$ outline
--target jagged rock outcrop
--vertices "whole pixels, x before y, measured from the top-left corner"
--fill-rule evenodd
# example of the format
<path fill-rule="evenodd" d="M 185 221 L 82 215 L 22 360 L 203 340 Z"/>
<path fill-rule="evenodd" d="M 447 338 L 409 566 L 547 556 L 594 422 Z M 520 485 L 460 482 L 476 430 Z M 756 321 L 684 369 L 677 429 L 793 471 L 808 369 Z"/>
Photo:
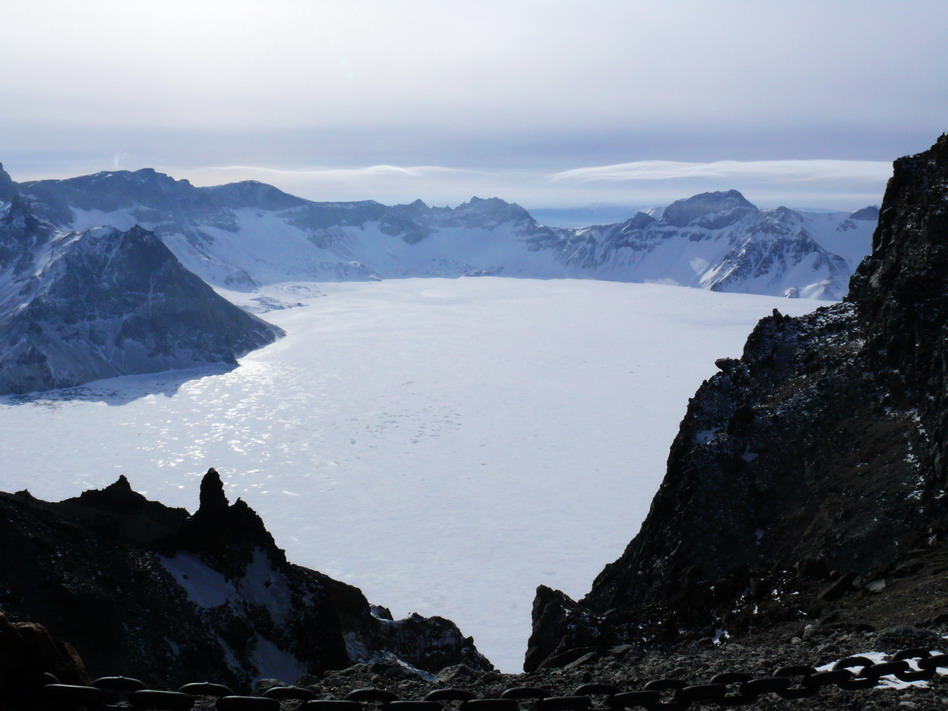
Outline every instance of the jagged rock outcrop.
<path fill-rule="evenodd" d="M 95 228 L 76 233 L 62 233 L 34 215 L 25 200 L 16 195 L 0 221 L 0 394 L 26 392 L 72 386 L 103 378 L 209 365 L 236 366 L 236 358 L 279 337 L 283 332 L 226 301 L 182 265 L 154 234 L 136 225 L 124 232 L 111 228 Z"/>
<path fill-rule="evenodd" d="M 368 603 L 358 590 L 322 574 L 288 563 L 256 513 L 241 500 L 229 504 L 219 475 L 212 468 L 202 482 L 200 507 L 194 515 L 144 498 L 122 477 L 111 486 L 57 503 L 41 502 L 25 492 L 0 495 L 0 608 L 12 619 L 41 622 L 56 637 L 71 642 L 93 676 L 123 674 L 143 679 L 147 684 L 168 688 L 199 679 L 212 679 L 248 691 L 256 678 L 276 678 L 292 684 L 298 677 L 361 662 L 389 659 L 435 674 L 444 666 L 462 663 L 483 671 L 492 667 L 453 623 L 439 618 L 412 617 L 395 622 Z"/>
<path fill-rule="evenodd" d="M 775 314 L 761 321 L 747 340 L 741 359 L 718 360 L 719 373 L 704 383 L 691 401 L 669 455 L 667 473 L 639 533 L 621 556 L 597 577 L 589 594 L 577 604 L 542 586 L 534 604 L 534 629 L 524 668 L 563 664 L 588 650 L 624 643 L 645 647 L 667 646 L 688 638 L 723 639 L 785 634 L 806 624 L 869 628 L 895 623 L 935 624 L 948 619 L 948 597 L 943 572 L 948 555 L 946 505 L 946 465 L 948 374 L 948 136 L 942 136 L 928 152 L 896 161 L 873 240 L 873 251 L 853 276 L 849 300 L 796 319 Z"/>

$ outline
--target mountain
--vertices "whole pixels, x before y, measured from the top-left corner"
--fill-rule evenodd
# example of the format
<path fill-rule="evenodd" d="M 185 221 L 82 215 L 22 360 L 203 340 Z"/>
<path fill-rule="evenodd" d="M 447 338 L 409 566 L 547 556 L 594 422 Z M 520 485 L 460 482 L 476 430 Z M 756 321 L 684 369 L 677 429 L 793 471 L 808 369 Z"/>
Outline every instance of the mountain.
<path fill-rule="evenodd" d="M 209 679 L 248 691 L 255 680 L 270 677 L 293 683 L 299 676 L 389 659 L 425 674 L 462 663 L 479 672 L 493 668 L 448 619 L 415 616 L 395 621 L 384 607 L 370 605 L 358 589 L 317 572 L 288 563 L 256 513 L 241 500 L 229 504 L 219 474 L 211 468 L 201 482 L 199 509 L 193 514 L 149 500 L 133 490 L 124 476 L 108 487 L 57 503 L 43 502 L 24 492 L 0 495 L 0 508 L 6 524 L 0 529 L 0 605 L 8 617 L 41 622 L 53 636 L 70 642 L 92 675 L 126 675 L 142 679 L 155 688 L 175 688 L 187 682 Z"/>
<path fill-rule="evenodd" d="M 17 393 L 71 386 L 102 378 L 213 364 L 236 365 L 236 357 L 274 341 L 283 332 L 227 302 L 196 276 L 186 270 L 154 234 L 137 225 L 123 231 L 107 226 L 72 232 L 58 231 L 52 224 L 35 216 L 24 198 L 16 195 L 0 214 L 0 393 Z"/>
<path fill-rule="evenodd" d="M 747 340 L 741 359 L 719 359 L 719 372 L 703 384 L 691 401 L 669 454 L 667 472 L 644 523 L 621 557 L 602 571 L 583 600 L 575 602 L 560 592 L 540 586 L 533 608 L 534 627 L 524 668 L 562 665 L 588 652 L 620 644 L 667 649 L 687 640 L 755 642 L 779 640 L 829 630 L 868 630 L 908 624 L 940 630 L 948 618 L 948 597 L 944 574 L 948 561 L 948 448 L 948 135 L 943 135 L 928 152 L 896 161 L 873 238 L 873 250 L 854 274 L 847 299 L 797 319 L 775 314 L 762 320 Z M 749 209 L 734 198 L 725 220 Z"/>
<path fill-rule="evenodd" d="M 864 256 L 873 222 L 840 213 L 808 214 L 781 207 L 761 212 L 737 191 L 706 193 L 672 203 L 656 218 L 642 211 L 623 223 L 562 232 L 557 249 L 563 261 L 581 273 L 622 281 L 657 281 L 721 291 L 838 299 L 846 293 L 846 284 L 858 259 Z"/>
<path fill-rule="evenodd" d="M 204 188 L 146 169 L 133 172 L 115 171 L 68 179 L 25 182 L 17 186 L 39 215 L 62 230 L 81 230 L 105 224 L 124 230 L 140 224 L 158 235 L 187 268 L 219 288 L 249 291 L 265 285 L 288 281 L 360 280 L 420 276 L 497 275 L 542 278 L 594 278 L 634 282 L 658 281 L 708 289 L 834 299 L 842 298 L 854 265 L 868 252 L 873 221 L 865 213 L 804 213 L 781 208 L 761 212 L 736 191 L 707 193 L 673 203 L 657 218 L 642 212 L 621 223 L 575 229 L 542 226 L 522 207 L 496 198 L 475 198 L 455 208 L 431 207 L 419 200 L 407 205 L 386 206 L 373 201 L 329 203 L 307 201 L 254 181 Z"/>

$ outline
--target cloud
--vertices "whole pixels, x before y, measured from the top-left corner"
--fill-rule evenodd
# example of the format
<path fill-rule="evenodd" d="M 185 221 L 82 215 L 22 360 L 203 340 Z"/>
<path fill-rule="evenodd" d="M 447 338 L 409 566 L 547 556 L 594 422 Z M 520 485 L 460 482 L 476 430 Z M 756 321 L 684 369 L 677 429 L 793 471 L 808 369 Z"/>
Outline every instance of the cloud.
<path fill-rule="evenodd" d="M 777 161 L 718 161 L 705 163 L 665 161 L 643 161 L 554 172 L 538 170 L 483 170 L 433 165 L 405 166 L 386 164 L 349 167 L 288 168 L 260 166 L 235 166 L 190 168 L 159 166 L 160 170 L 176 177 L 185 177 L 198 185 L 213 185 L 251 179 L 273 184 L 283 190 L 315 201 L 351 201 L 371 199 L 387 204 L 407 203 L 419 198 L 432 205 L 456 205 L 475 196 L 498 197 L 529 207 L 553 207 L 610 204 L 644 207 L 665 204 L 703 191 L 738 189 L 762 208 L 779 205 L 848 210 L 879 202 L 892 167 L 888 162 L 825 160 L 785 160 Z"/>
<path fill-rule="evenodd" d="M 793 160 L 689 162 L 664 161 L 652 160 L 574 169 L 556 173 L 550 177 L 550 183 L 565 183 L 578 185 L 596 182 L 655 181 L 694 179 L 749 181 L 756 183 L 793 183 L 843 180 L 853 182 L 877 183 L 886 180 L 891 174 L 891 163 L 880 161 L 829 160 Z"/>

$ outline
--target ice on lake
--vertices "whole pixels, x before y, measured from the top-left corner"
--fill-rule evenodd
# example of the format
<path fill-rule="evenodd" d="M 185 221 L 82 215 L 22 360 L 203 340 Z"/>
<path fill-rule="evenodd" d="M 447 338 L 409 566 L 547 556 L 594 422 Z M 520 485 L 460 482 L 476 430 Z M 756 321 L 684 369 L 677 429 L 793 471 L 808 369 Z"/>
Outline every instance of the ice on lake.
<path fill-rule="evenodd" d="M 715 358 L 738 355 L 754 323 L 775 308 L 795 316 L 826 302 L 709 292 L 678 287 L 592 281 L 465 278 L 284 286 L 269 296 L 300 301 L 305 305 L 264 315 L 289 334 L 273 345 L 244 357 L 239 368 L 119 378 L 23 401 L 0 399 L 2 491 L 28 490 L 39 498 L 59 500 L 127 475 L 134 488 L 169 505 L 197 508 L 199 478 L 211 465 L 220 471 L 230 500 L 241 497 L 257 510 L 289 559 L 360 587 L 372 603 L 388 606 L 397 617 L 413 612 L 450 618 L 503 671 L 520 671 L 529 633 L 532 601 L 537 584 L 546 584 L 579 598 L 605 564 L 614 560 L 637 531 L 663 475 L 667 453 L 691 394 L 715 369 Z"/>

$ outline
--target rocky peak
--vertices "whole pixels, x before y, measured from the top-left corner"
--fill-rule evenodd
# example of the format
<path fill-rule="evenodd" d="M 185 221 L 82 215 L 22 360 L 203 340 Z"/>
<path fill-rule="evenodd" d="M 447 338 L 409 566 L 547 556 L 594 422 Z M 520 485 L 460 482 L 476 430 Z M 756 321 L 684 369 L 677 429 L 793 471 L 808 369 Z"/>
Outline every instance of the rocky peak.
<path fill-rule="evenodd" d="M 256 551 L 262 551 L 275 563 L 286 563 L 284 551 L 278 548 L 259 515 L 242 500 L 238 499 L 233 505 L 229 504 L 220 475 L 211 467 L 202 479 L 200 487 L 200 506 L 193 516 L 184 522 L 174 543 L 178 548 L 195 552 L 205 561 L 224 573 L 227 578 L 241 577 Z"/>
<path fill-rule="evenodd" d="M 490 223 L 495 223 L 528 220 L 533 223 L 533 219 L 526 210 L 516 203 L 509 203 L 500 198 L 494 197 L 485 199 L 474 196 L 469 201 L 458 206 L 455 210 L 455 214 L 469 219 L 475 216 L 486 220 Z"/>
<path fill-rule="evenodd" d="M 753 204 L 746 200 L 742 194 L 736 190 L 731 190 L 724 192 L 711 192 L 698 194 L 689 198 L 676 201 L 664 209 L 662 220 L 665 224 L 681 228 L 694 222 L 714 215 L 725 214 L 732 218 L 727 224 L 737 220 L 749 213 L 757 212 L 757 208 Z"/>
<path fill-rule="evenodd" d="M 199 509 L 196 515 L 212 518 L 219 518 L 224 515 L 229 505 L 228 501 L 224 492 L 223 483 L 218 472 L 214 468 L 210 468 L 201 481 L 199 499 Z"/>
<path fill-rule="evenodd" d="M 620 233 L 644 229 L 655 223 L 656 219 L 649 214 L 639 211 L 632 218 L 621 224 Z"/>

